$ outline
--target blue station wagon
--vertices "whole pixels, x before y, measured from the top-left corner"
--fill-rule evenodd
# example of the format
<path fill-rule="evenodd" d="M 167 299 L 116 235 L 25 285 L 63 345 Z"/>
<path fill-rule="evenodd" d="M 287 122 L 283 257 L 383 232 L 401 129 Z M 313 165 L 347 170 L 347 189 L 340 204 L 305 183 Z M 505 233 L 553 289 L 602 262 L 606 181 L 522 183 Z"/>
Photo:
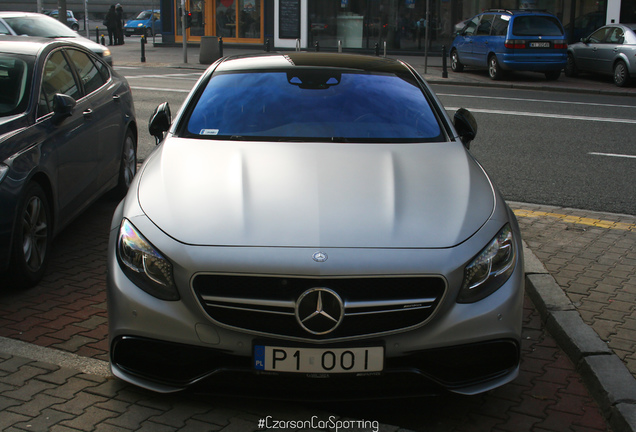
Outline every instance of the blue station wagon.
<path fill-rule="evenodd" d="M 462 72 L 465 66 L 478 69 L 487 69 L 491 79 L 496 80 L 502 79 L 506 71 L 531 71 L 544 73 L 548 80 L 557 80 L 567 62 L 567 39 L 564 29 L 557 17 L 547 12 L 524 10 L 517 11 L 497 10 L 490 10 L 472 17 L 457 35 L 451 46 L 450 52 L 451 68 L 454 72 Z"/>

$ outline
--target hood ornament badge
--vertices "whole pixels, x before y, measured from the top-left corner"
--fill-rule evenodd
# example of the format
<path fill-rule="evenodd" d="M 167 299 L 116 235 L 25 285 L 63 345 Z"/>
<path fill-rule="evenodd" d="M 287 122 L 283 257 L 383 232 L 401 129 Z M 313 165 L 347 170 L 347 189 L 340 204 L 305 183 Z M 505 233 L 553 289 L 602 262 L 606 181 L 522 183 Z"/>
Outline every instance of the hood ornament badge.
<path fill-rule="evenodd" d="M 312 255 L 312 259 L 317 262 L 321 263 L 327 261 L 328 257 L 326 253 L 319 251 L 317 252 L 316 252 Z"/>

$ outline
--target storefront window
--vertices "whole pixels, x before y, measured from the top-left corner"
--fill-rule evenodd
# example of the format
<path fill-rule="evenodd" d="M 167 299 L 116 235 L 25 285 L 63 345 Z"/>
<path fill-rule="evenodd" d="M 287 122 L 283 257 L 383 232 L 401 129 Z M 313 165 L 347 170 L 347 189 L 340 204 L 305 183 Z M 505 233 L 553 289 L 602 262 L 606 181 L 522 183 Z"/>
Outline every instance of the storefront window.
<path fill-rule="evenodd" d="M 236 13 L 235 0 L 217 0 L 216 9 L 216 36 L 235 38 L 236 36 Z"/>
<path fill-rule="evenodd" d="M 260 0 L 238 0 L 239 4 L 240 15 L 239 26 L 238 30 L 240 38 L 260 38 L 260 23 L 261 21 Z"/>
<path fill-rule="evenodd" d="M 189 11 L 191 12 L 192 22 L 191 20 L 190 35 L 193 36 L 205 36 L 205 28 L 206 4 L 205 0 L 189 0 Z"/>

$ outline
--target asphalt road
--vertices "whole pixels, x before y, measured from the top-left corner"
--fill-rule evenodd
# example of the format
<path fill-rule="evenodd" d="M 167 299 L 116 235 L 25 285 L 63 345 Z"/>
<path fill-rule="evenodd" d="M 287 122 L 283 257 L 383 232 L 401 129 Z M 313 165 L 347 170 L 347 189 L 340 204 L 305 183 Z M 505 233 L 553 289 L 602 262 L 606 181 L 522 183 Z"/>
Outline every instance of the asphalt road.
<path fill-rule="evenodd" d="M 633 144 L 636 133 L 636 98 L 602 95 L 472 87 L 436 86 L 435 91 L 450 112 L 461 106 L 470 109 L 476 117 L 479 127 L 477 138 L 471 145 L 471 151 L 487 170 L 507 200 L 561 206 L 591 210 L 636 215 L 635 186 L 633 180 L 636 176 L 636 149 Z"/>
<path fill-rule="evenodd" d="M 633 180 L 636 176 L 636 149 L 633 144 L 636 133 L 636 99 L 628 97 L 558 92 L 547 92 L 502 88 L 444 86 L 438 85 L 433 87 L 450 113 L 461 107 L 469 108 L 478 120 L 479 130 L 476 140 L 471 144 L 471 151 L 487 170 L 507 200 L 531 203 L 548 204 L 590 210 L 636 215 L 636 187 Z M 133 89 L 140 132 L 138 157 L 144 160 L 155 146 L 155 141 L 147 132 L 147 122 L 156 106 L 165 101 L 169 102 L 174 117 L 202 71 L 185 69 L 121 67 L 117 69 L 126 76 Z"/>

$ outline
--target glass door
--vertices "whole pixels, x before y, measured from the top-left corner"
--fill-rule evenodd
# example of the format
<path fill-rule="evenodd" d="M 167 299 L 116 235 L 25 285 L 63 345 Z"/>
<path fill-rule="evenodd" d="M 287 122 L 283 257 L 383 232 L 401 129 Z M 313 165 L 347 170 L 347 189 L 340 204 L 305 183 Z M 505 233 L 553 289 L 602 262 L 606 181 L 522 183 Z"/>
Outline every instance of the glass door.
<path fill-rule="evenodd" d="M 216 35 L 224 38 L 233 39 L 246 39 L 261 40 L 262 13 L 261 6 L 261 0 L 216 0 Z"/>
<path fill-rule="evenodd" d="M 188 9 L 192 15 L 191 25 L 189 29 L 190 35 L 196 37 L 200 37 L 205 35 L 205 30 L 206 4 L 205 0 L 189 0 Z"/>

